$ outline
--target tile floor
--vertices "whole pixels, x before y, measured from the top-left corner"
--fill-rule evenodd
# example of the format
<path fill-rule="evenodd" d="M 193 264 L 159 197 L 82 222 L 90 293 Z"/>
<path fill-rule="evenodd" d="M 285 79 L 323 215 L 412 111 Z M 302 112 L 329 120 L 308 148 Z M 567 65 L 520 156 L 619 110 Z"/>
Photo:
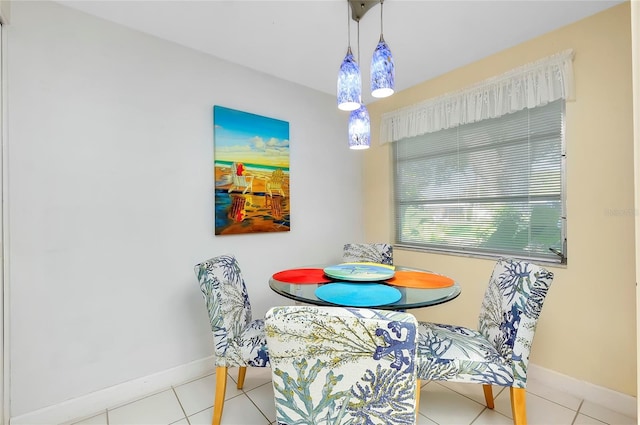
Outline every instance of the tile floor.
<path fill-rule="evenodd" d="M 211 424 L 215 373 L 127 403 L 107 409 L 92 416 L 71 421 L 63 425 L 207 425 Z M 418 425 L 489 425 L 511 425 L 509 391 L 494 386 L 495 410 L 489 410 L 483 405 L 484 398 L 481 385 L 423 382 L 421 393 Z M 528 425 L 628 425 L 637 423 L 636 419 L 625 416 L 601 406 L 546 387 L 538 383 L 529 381 L 527 399 Z M 237 390 L 235 383 L 237 369 L 230 369 L 222 425 L 266 425 L 275 424 L 275 412 L 271 382 L 271 371 L 267 368 L 248 368 L 243 390 Z"/>

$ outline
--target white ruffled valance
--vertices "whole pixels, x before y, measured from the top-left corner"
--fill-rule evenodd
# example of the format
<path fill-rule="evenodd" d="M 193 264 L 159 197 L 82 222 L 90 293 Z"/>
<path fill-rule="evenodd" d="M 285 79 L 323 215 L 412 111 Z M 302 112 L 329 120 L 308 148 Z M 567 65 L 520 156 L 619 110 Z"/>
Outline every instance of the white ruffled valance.
<path fill-rule="evenodd" d="M 574 100 L 573 70 L 572 66 L 573 50 L 565 51 L 509 71 L 499 76 L 493 77 L 456 92 L 451 93 L 394 111 L 382 114 L 380 138 L 381 144 L 453 127 L 486 119 L 493 118 L 524 109 L 539 106 L 559 99 Z"/>

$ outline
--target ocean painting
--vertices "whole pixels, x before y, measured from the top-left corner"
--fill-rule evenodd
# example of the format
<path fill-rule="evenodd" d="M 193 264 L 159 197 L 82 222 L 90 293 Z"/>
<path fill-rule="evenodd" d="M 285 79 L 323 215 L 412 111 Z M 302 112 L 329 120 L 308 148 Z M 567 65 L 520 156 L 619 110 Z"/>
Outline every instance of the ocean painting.
<path fill-rule="evenodd" d="M 290 231 L 289 141 L 289 122 L 215 105 L 213 111 L 214 133 L 215 235 L 242 234 L 246 233 Z"/>

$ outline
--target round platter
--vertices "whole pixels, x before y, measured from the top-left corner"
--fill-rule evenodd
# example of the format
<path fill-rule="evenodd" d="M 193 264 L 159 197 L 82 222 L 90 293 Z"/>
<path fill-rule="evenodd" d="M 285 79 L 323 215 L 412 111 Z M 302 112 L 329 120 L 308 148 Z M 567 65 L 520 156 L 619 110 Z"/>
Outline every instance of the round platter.
<path fill-rule="evenodd" d="M 382 281 L 394 277 L 395 271 L 387 266 L 367 264 L 351 263 L 344 263 L 324 268 L 324 273 L 328 276 L 335 279 L 350 281 Z"/>

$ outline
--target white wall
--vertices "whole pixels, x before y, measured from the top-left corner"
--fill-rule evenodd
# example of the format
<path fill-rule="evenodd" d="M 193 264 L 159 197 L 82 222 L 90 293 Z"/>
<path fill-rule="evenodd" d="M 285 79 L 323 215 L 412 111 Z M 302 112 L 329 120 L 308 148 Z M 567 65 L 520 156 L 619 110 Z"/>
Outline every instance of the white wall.
<path fill-rule="evenodd" d="M 8 344 L 4 337 L 8 335 L 5 331 L 5 324 L 8 323 L 4 320 L 5 312 L 5 301 L 9 298 L 5 298 L 4 262 L 4 242 L 3 237 L 0 237 L 0 254 L 2 254 L 2 258 L 0 258 L 0 285 L 2 288 L 2 295 L 0 295 L 0 333 L 1 337 L 0 368 L 0 379 L 2 383 L 0 385 L 0 423 L 4 424 L 8 422 L 8 410 L 9 402 L 8 379 L 5 379 L 8 373 L 8 369 L 5 364 L 5 360 L 9 357 L 4 355 L 8 349 Z M 5 80 L 4 76 L 5 72 L 5 65 L 3 62 L 0 66 L 0 140 L 2 147 L 0 147 L 0 197 L 4 200 L 4 158 L 3 154 L 5 129 L 4 127 L 5 113 L 4 100 Z M 2 52 L 5 48 L 5 43 L 2 37 L 3 31 L 2 26 L 7 25 L 9 17 L 9 0 L 0 0 L 0 57 L 2 56 Z M 0 230 L 4 229 L 4 211 L 0 210 Z"/>
<path fill-rule="evenodd" d="M 269 306 L 288 303 L 268 289 L 268 277 L 274 271 L 298 265 L 338 260 L 344 242 L 362 239 L 361 153 L 349 151 L 346 145 L 346 116 L 338 111 L 331 96 L 260 74 L 52 3 L 51 2 L 14 2 L 8 33 L 8 258 L 10 294 L 11 413 L 13 417 L 209 356 L 213 351 L 205 309 L 192 268 L 197 262 L 222 253 L 235 253 L 244 271 L 256 318 L 262 316 Z M 291 232 L 214 237 L 213 233 L 213 147 L 212 106 L 216 104 L 290 122 L 291 156 Z"/>

